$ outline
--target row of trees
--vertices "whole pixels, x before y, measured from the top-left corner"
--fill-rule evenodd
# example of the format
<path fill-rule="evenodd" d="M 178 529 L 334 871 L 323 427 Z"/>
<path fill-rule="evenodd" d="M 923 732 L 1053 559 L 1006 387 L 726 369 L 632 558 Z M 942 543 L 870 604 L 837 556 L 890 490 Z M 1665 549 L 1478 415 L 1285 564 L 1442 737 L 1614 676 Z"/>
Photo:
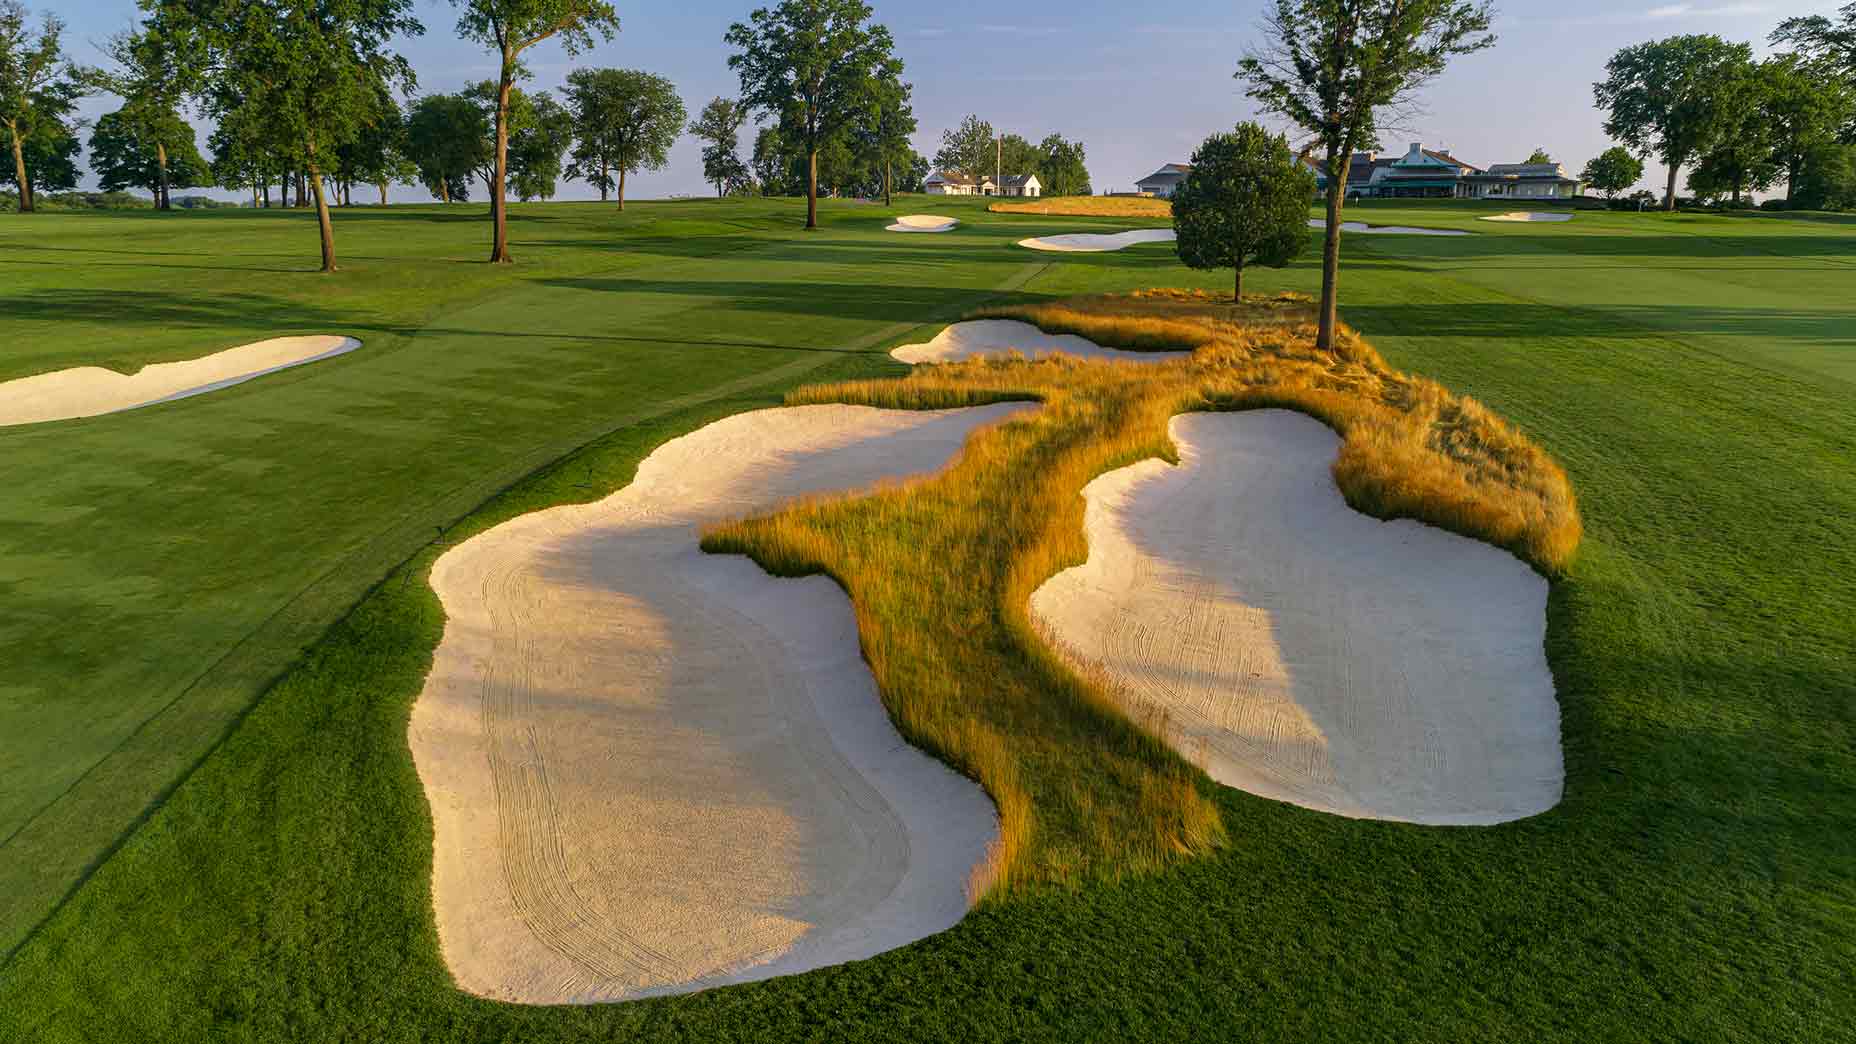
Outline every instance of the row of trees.
<path fill-rule="evenodd" d="M 1815 16 L 1787 19 L 1771 34 L 1771 43 L 1791 48 L 1755 62 L 1750 46 L 1713 35 L 1680 35 L 1623 49 L 1606 64 L 1607 78 L 1594 85 L 1598 106 L 1607 113 L 1605 131 L 1639 154 L 1654 154 L 1668 168 L 1664 207 L 1674 210 L 1679 172 L 1688 166 L 1688 189 L 1701 198 L 1727 198 L 1737 204 L 1749 193 L 1784 183 L 1787 206 L 1819 207 L 1841 203 L 1840 195 L 1856 192 L 1848 183 L 1852 145 L 1856 143 L 1856 3 L 1841 9 L 1837 19 Z"/>
<path fill-rule="evenodd" d="M 1037 175 L 1046 196 L 1087 195 L 1092 192 L 1086 167 L 1084 144 L 1080 141 L 1068 141 L 1054 132 L 1035 145 L 1016 133 L 996 134 L 993 125 L 970 113 L 957 128 L 943 132 L 941 146 L 933 159 L 936 168 L 976 177 L 993 172 Z"/>

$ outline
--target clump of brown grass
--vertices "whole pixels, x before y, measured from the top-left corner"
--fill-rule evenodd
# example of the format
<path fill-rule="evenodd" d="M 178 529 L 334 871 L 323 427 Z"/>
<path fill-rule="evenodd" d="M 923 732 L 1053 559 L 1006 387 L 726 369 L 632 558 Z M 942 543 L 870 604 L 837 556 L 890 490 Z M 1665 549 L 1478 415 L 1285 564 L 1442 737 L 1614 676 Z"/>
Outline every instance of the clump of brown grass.
<path fill-rule="evenodd" d="M 1164 199 L 1128 196 L 1067 196 L 994 203 L 987 208 L 990 212 L 1066 216 L 1115 217 L 1147 217 L 1172 218 L 1171 203 Z"/>
<path fill-rule="evenodd" d="M 1544 571 L 1558 571 L 1578 544 L 1581 523 L 1566 476 L 1545 453 L 1478 403 L 1391 369 L 1370 345 L 1344 329 L 1336 352 L 1315 350 L 1312 308 L 1294 295 L 1242 302 L 1182 291 L 1152 291 L 990 311 L 1122 347 L 1192 346 L 1194 355 L 1157 364 L 1025 358 L 985 359 L 918 367 L 906 378 L 799 388 L 790 403 L 845 402 L 892 408 L 939 408 L 1035 398 L 1043 407 L 974 434 L 957 463 L 940 475 L 859 495 L 804 501 L 767 517 L 722 524 L 704 534 L 706 550 L 749 554 L 776 575 L 828 572 L 846 586 L 856 607 L 861 643 L 891 714 L 903 735 L 981 783 L 999 806 L 1002 839 L 970 885 L 975 894 L 1037 882 L 1065 883 L 1150 869 L 1221 843 L 1225 833 L 1202 776 L 1158 739 L 1164 727 L 1135 721 L 1106 679 L 1076 673 L 1028 617 L 1029 595 L 1050 576 L 1086 559 L 1081 488 L 1104 471 L 1153 456 L 1176 459 L 1166 429 L 1172 415 L 1191 410 L 1284 407 L 1310 413 L 1336 429 L 1344 439 L 1332 473 L 1352 505 L 1378 517 L 1413 517 L 1509 548 Z"/>

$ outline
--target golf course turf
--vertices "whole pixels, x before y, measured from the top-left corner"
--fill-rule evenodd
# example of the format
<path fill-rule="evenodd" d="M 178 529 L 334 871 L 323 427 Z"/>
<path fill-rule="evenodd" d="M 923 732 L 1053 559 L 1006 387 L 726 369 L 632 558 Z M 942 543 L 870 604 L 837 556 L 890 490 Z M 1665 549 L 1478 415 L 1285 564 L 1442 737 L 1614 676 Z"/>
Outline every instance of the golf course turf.
<path fill-rule="evenodd" d="M 1849 1040 L 1856 1017 L 1856 540 L 1856 335 L 1847 306 L 1856 276 L 1856 224 L 1835 216 L 1581 214 L 1569 224 L 1474 224 L 1488 207 L 1350 206 L 1348 219 L 1476 230 L 1478 236 L 1349 238 L 1342 273 L 1342 315 L 1398 368 L 1433 378 L 1494 408 L 1565 464 L 1580 498 L 1586 537 L 1549 600 L 1548 655 L 1562 712 L 1566 797 L 1547 814 L 1492 828 L 1446 829 L 1346 820 L 1198 783 L 1223 818 L 1224 846 L 1151 873 L 1012 890 L 941 935 L 861 963 L 684 997 L 578 1009 L 485 1002 L 454 990 L 439 957 L 430 904 L 430 821 L 405 742 L 406 721 L 443 623 L 423 575 L 442 549 L 517 513 L 609 493 L 657 443 L 806 383 L 901 373 L 883 353 L 982 306 L 1150 286 L 1223 287 L 1227 274 L 1184 270 L 1163 243 L 1097 255 L 1033 255 L 1011 244 L 1028 236 L 1141 227 L 1142 222 L 995 214 L 961 201 L 934 202 L 962 224 L 943 236 L 885 234 L 897 210 L 827 204 L 823 233 L 798 232 L 799 204 L 783 201 L 512 207 L 513 271 L 482 265 L 483 207 L 338 211 L 344 273 L 314 276 L 314 227 L 301 212 L 42 215 L 1 224 L 0 379 L 89 363 L 127 369 L 272 336 L 340 329 L 368 344 L 361 351 L 177 404 L 0 432 L 10 491 L 0 521 L 0 645 L 13 651 L 0 694 L 0 1040 L 991 1039 Z M 1247 273 L 1257 292 L 1310 289 L 1319 273 L 1308 263 Z"/>

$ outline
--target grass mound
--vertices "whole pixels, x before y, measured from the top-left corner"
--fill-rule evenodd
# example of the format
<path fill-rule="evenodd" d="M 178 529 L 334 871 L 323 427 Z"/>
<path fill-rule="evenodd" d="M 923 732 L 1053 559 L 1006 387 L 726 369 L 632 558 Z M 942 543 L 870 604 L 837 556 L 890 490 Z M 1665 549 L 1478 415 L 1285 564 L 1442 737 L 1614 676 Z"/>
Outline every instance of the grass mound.
<path fill-rule="evenodd" d="M 1582 527 L 1564 472 L 1544 452 L 1476 402 L 1393 370 L 1351 330 L 1333 354 L 1314 349 L 1314 314 L 1307 299 L 1291 295 L 1242 302 L 1186 291 L 1150 291 L 985 310 L 980 316 L 1021 319 L 1053 333 L 1076 333 L 1118 348 L 1195 348 L 1194 356 L 1156 365 L 1010 357 L 920 367 L 905 378 L 800 387 L 786 397 L 790 404 L 845 402 L 890 408 L 941 408 L 1035 398 L 1044 409 L 975 435 L 958 463 L 945 474 L 865 495 L 813 499 L 767 517 L 723 523 L 703 535 L 706 551 L 747 554 L 778 576 L 828 572 L 848 589 L 856 606 L 861 640 L 888 707 L 905 736 L 981 782 L 999 805 L 1003 837 L 979 890 L 1039 882 L 1068 884 L 1148 869 L 1222 843 L 1224 826 L 1196 772 L 1127 716 L 1117 695 L 1098 679 L 1079 678 L 1054 657 L 1029 620 L 1028 597 L 1050 575 L 1086 559 L 1081 489 L 1098 474 L 1151 456 L 1175 459 L 1166 422 L 1180 411 L 1287 407 L 1321 418 L 1344 437 L 1333 475 L 1351 504 L 1378 517 L 1412 517 L 1508 548 L 1547 573 L 1559 571 L 1577 546 Z"/>
<path fill-rule="evenodd" d="M 1006 214 L 1027 214 L 1059 216 L 1170 218 L 1172 214 L 1171 205 L 1167 200 L 1148 197 L 1126 196 L 1069 196 L 1007 202 L 996 202 L 987 207 L 990 212 Z"/>

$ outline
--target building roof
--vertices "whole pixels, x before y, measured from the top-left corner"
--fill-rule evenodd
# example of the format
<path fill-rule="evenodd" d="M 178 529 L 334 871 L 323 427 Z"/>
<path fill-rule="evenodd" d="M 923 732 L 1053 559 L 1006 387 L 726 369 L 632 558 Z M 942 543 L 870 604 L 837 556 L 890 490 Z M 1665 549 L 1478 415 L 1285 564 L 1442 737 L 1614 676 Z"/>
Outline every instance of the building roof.
<path fill-rule="evenodd" d="M 936 171 L 928 176 L 923 183 L 932 182 L 957 185 L 973 186 L 991 180 L 990 176 L 984 176 L 977 178 L 955 171 Z"/>
<path fill-rule="evenodd" d="M 1473 175 L 1480 180 L 1550 180 L 1569 183 L 1577 180 L 1567 175 L 1562 164 L 1555 162 L 1548 163 L 1528 163 L 1494 164 L 1487 171 Z"/>
<path fill-rule="evenodd" d="M 1021 175 L 1003 175 L 999 180 L 1000 187 L 1023 187 L 1036 180 L 1036 174 L 1023 174 Z"/>
<path fill-rule="evenodd" d="M 1180 163 L 1167 163 L 1152 174 L 1136 182 L 1137 185 L 1152 183 L 1167 183 L 1176 182 L 1183 179 L 1192 169 L 1190 164 Z"/>

